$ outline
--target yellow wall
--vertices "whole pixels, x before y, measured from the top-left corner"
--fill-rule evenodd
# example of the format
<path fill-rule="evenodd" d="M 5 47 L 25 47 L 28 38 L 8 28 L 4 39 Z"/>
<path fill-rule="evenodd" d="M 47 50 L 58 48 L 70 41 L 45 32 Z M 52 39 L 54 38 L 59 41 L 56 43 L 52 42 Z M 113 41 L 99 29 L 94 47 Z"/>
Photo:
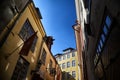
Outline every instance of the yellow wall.
<path fill-rule="evenodd" d="M 47 46 L 45 42 L 43 45 L 43 47 L 45 50 L 47 54 L 46 56 L 45 65 L 42 65 L 40 69 L 42 71 L 45 73 L 44 78 L 46 80 L 54 80 L 54 77 L 56 76 L 51 76 L 47 70 L 48 64 L 49 64 L 51 59 L 52 63 L 52 68 L 55 68 L 57 64 L 56 64 L 55 60 L 52 55 Z M 41 55 L 42 55 L 42 54 L 41 53 Z"/>
<path fill-rule="evenodd" d="M 78 62 L 77 51 L 75 51 L 75 57 L 72 57 L 72 52 L 70 52 L 70 58 L 68 59 L 67 58 L 67 53 L 63 53 L 65 56 L 66 54 L 66 59 L 64 61 L 63 59 L 63 55 L 60 56 L 62 56 L 62 60 L 60 61 L 58 60 L 58 63 L 61 64 L 61 66 L 62 72 L 66 71 L 64 72 L 70 72 L 71 77 L 72 75 L 72 71 L 75 71 L 76 72 L 76 76 L 75 80 L 78 80 L 79 76 L 78 69 Z M 75 62 L 76 66 L 74 67 L 72 67 L 72 60 L 75 60 L 76 64 Z M 70 66 L 71 67 L 67 68 L 67 63 L 69 60 L 70 64 Z M 65 63 L 65 69 L 62 69 L 62 62 L 63 63 Z M 66 80 L 67 80 L 67 76 L 66 75 Z M 58 57 L 56 58 L 58 59 Z M 69 80 L 69 79 L 68 78 L 68 80 Z"/>
<path fill-rule="evenodd" d="M 31 74 L 31 70 L 35 70 L 36 65 L 38 58 L 38 57 L 40 53 L 40 47 L 42 43 L 42 40 L 43 38 L 46 34 L 44 30 L 41 22 L 39 18 L 38 19 L 38 14 L 37 14 L 33 4 L 31 3 L 30 3 L 23 12 L 20 16 L 20 17 L 17 21 L 14 27 L 10 33 L 7 39 L 3 45 L 0 49 L 0 80 L 10 80 L 12 75 L 18 59 L 20 57 L 19 53 L 22 47 L 23 46 L 19 47 L 23 42 L 23 40 L 19 37 L 19 33 L 23 25 L 27 18 L 29 20 L 35 32 L 38 31 L 37 33 L 37 37 L 38 37 L 34 53 L 33 54 L 30 50 L 28 56 L 23 56 L 22 54 L 22 57 L 26 59 L 30 64 L 29 67 L 27 74 L 26 80 L 31 80 L 32 75 Z M 50 60 L 51 59 L 53 63 L 52 67 L 54 68 L 56 64 L 54 58 L 53 58 L 51 53 L 46 44 L 45 42 L 42 47 L 42 49 L 44 48 L 46 50 L 47 54 L 46 61 L 45 65 L 42 65 L 40 69 L 41 70 L 44 72 L 45 72 L 45 76 L 46 80 L 52 80 L 55 78 L 51 76 L 50 76 L 46 70 L 46 68 Z M 5 57 L 8 56 L 7 58 Z"/>
<path fill-rule="evenodd" d="M 0 60 L 1 58 L 0 62 L 1 66 L 0 67 L 0 72 L 2 72 L 2 74 L 1 74 L 3 79 L 6 80 L 10 80 L 11 77 L 15 67 L 17 61 L 20 55 L 19 54 L 20 51 L 22 46 L 20 47 L 19 47 L 23 42 L 21 38 L 19 37 L 19 33 L 23 25 L 26 20 L 27 19 L 28 19 L 33 27 L 34 31 L 39 31 L 38 26 L 41 26 L 42 28 L 41 24 L 37 25 L 33 17 L 33 16 L 30 11 L 29 8 L 31 8 L 31 6 L 29 7 L 27 7 L 23 13 L 21 15 L 10 34 L 9 35 L 7 39 L 4 44 L 0 50 Z M 29 53 L 29 55 L 27 56 L 23 56 L 30 64 L 27 75 L 27 79 L 30 79 L 31 74 L 30 76 L 30 74 L 31 70 L 35 68 L 35 63 L 36 65 L 37 58 L 39 51 L 40 46 L 38 45 L 40 45 L 42 40 L 41 41 L 42 37 L 40 32 L 38 32 L 37 35 L 38 37 L 39 35 L 38 39 L 35 49 L 34 53 L 33 54 L 30 50 Z M 5 57 L 7 56 L 9 56 L 6 60 Z M 9 55 L 10 53 L 10 56 Z"/>

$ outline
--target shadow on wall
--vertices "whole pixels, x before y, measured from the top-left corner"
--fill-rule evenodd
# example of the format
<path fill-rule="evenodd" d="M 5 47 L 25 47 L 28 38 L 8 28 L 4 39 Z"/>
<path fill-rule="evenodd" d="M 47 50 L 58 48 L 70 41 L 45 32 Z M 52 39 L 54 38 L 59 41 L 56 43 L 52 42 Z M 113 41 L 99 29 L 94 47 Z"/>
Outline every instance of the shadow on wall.
<path fill-rule="evenodd" d="M 63 71 L 62 74 L 62 80 L 75 80 L 75 78 L 68 72 Z"/>

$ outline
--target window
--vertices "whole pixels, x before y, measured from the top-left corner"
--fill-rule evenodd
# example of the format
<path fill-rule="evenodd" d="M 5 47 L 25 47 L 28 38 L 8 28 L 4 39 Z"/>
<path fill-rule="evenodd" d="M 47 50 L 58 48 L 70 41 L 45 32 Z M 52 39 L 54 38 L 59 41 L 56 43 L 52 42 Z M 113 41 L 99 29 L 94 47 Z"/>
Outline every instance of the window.
<path fill-rule="evenodd" d="M 66 80 L 65 72 L 63 70 L 62 75 L 62 80 Z"/>
<path fill-rule="evenodd" d="M 44 65 L 45 64 L 46 56 L 46 52 L 44 48 L 42 53 L 41 60 Z"/>
<path fill-rule="evenodd" d="M 107 16 L 105 22 L 108 28 L 110 28 L 112 22 L 109 16 Z"/>
<path fill-rule="evenodd" d="M 100 38 L 98 42 L 96 51 L 97 55 L 97 57 L 95 55 L 95 58 L 97 58 L 94 60 L 95 65 L 96 64 L 96 60 L 101 53 L 105 44 L 109 31 L 111 26 L 112 22 L 111 18 L 107 15 L 104 22 L 102 32 L 100 36 Z"/>
<path fill-rule="evenodd" d="M 62 64 L 62 69 L 65 69 L 65 63 Z"/>
<path fill-rule="evenodd" d="M 68 60 L 70 58 L 70 54 L 68 52 L 67 56 Z"/>
<path fill-rule="evenodd" d="M 75 60 L 72 60 L 72 67 L 76 66 L 75 65 Z"/>
<path fill-rule="evenodd" d="M 27 19 L 23 25 L 23 26 L 19 34 L 21 38 L 25 41 L 32 35 L 34 34 L 34 31 L 28 19 Z"/>
<path fill-rule="evenodd" d="M 106 36 L 108 34 L 108 30 L 106 25 L 104 25 L 103 31 L 105 34 Z"/>
<path fill-rule="evenodd" d="M 111 20 L 109 16 L 107 16 L 105 20 L 104 27 L 103 28 L 103 32 L 106 34 L 104 35 L 108 35 L 109 30 L 111 25 Z"/>
<path fill-rule="evenodd" d="M 63 60 L 62 59 L 61 55 L 59 58 L 59 61 Z"/>
<path fill-rule="evenodd" d="M 52 68 L 52 63 L 53 65 L 52 60 L 50 60 L 49 67 L 50 68 Z"/>
<path fill-rule="evenodd" d="M 97 48 L 97 53 L 99 53 L 99 50 Z"/>
<path fill-rule="evenodd" d="M 105 35 L 103 33 L 101 36 L 101 39 L 104 43 L 105 41 Z"/>
<path fill-rule="evenodd" d="M 62 65 L 60 64 L 59 65 L 62 69 Z"/>
<path fill-rule="evenodd" d="M 20 57 L 17 62 L 15 69 L 12 76 L 11 80 L 25 80 L 26 78 L 27 73 L 29 66 L 29 62 L 27 62 L 24 58 Z"/>
<path fill-rule="evenodd" d="M 67 62 L 67 68 L 71 67 L 70 66 L 70 62 Z"/>
<path fill-rule="evenodd" d="M 98 55 L 96 53 L 94 60 L 94 64 L 96 67 L 96 64 L 98 60 Z"/>
<path fill-rule="evenodd" d="M 106 16 L 106 17 L 103 27 L 103 31 L 100 36 L 100 39 L 97 46 L 97 50 L 96 50 L 99 56 L 99 54 L 100 54 L 105 43 L 106 39 L 108 35 L 109 29 L 110 31 L 110 27 L 112 22 L 109 16 Z"/>
<path fill-rule="evenodd" d="M 33 43 L 31 47 L 31 51 L 34 52 L 35 48 L 35 46 L 37 42 L 38 37 L 36 35 L 35 37 Z"/>
<path fill-rule="evenodd" d="M 99 52 L 101 52 L 101 48 L 99 44 L 98 47 Z"/>
<path fill-rule="evenodd" d="M 23 25 L 22 29 L 21 29 L 19 34 L 23 41 L 25 41 L 35 33 L 35 32 L 32 27 L 29 21 L 30 20 L 26 20 L 24 24 Z M 34 52 L 35 46 L 38 38 L 37 37 L 36 35 L 33 42 L 33 43 L 31 47 L 31 51 Z"/>
<path fill-rule="evenodd" d="M 63 55 L 63 60 L 67 59 L 66 58 L 66 55 Z"/>
<path fill-rule="evenodd" d="M 76 56 L 75 55 L 75 52 L 72 52 L 72 57 Z"/>
<path fill-rule="evenodd" d="M 49 65 L 49 70 L 50 74 L 54 74 L 52 72 L 53 67 L 52 69 L 52 64 L 53 64 L 52 60 L 50 60 Z"/>
<path fill-rule="evenodd" d="M 14 0 L 16 7 L 18 11 L 22 11 L 27 3 L 30 1 L 28 0 L 19 0 L 21 1 L 17 0 Z"/>
<path fill-rule="evenodd" d="M 76 77 L 76 72 L 74 71 L 72 71 L 72 77 L 76 78 L 74 77 Z"/>
<path fill-rule="evenodd" d="M 99 43 L 101 47 L 103 47 L 103 43 L 101 39 L 100 42 L 101 43 Z"/>
<path fill-rule="evenodd" d="M 70 77 L 70 72 L 67 72 L 67 79 L 71 78 Z"/>

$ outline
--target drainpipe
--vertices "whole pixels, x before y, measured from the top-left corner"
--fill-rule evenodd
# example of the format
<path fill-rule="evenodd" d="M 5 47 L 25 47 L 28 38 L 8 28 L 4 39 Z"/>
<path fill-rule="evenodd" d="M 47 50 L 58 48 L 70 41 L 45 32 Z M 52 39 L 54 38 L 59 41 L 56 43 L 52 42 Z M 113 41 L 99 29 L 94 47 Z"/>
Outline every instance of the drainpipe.
<path fill-rule="evenodd" d="M 81 76 L 80 80 L 84 80 L 83 75 L 84 77 L 83 72 L 83 66 L 82 53 L 82 45 L 81 41 L 82 43 L 81 37 L 82 37 L 80 33 L 81 33 L 81 29 L 80 25 L 78 21 L 76 21 L 76 24 L 72 26 L 75 32 L 76 41 L 77 51 L 79 64 L 78 64 L 80 71 L 79 75 L 80 73 L 81 75 L 79 76 Z"/>

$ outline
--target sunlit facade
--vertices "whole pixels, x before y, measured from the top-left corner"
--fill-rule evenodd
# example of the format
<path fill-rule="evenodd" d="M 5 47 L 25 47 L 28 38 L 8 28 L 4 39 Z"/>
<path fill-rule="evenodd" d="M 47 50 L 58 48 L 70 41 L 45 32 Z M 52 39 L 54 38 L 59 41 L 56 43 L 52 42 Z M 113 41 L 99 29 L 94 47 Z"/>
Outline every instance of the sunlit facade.
<path fill-rule="evenodd" d="M 55 55 L 56 59 L 58 62 L 58 63 L 60 66 L 62 70 L 62 80 L 81 80 L 79 78 L 82 76 L 79 76 L 79 73 L 78 64 L 79 66 L 78 62 L 77 51 L 76 50 L 72 48 L 68 48 L 68 49 L 63 50 L 63 54 L 59 54 Z"/>
<path fill-rule="evenodd" d="M 53 39 L 51 36 L 47 36 L 45 31 L 41 22 L 42 17 L 41 16 L 39 9 L 35 7 L 34 2 L 33 4 L 32 0 L 21 0 L 23 1 L 16 0 L 12 2 L 8 1 L 2 1 L 2 6 L 6 7 L 5 8 L 4 11 L 2 8 L 3 14 L 4 16 L 7 12 L 9 17 L 6 19 L 6 16 L 1 19 L 5 20 L 7 21 L 4 23 L 0 22 L 0 24 L 2 27 L 2 29 L 0 31 L 0 80 L 54 80 L 58 78 L 61 80 L 61 69 L 57 66 L 59 66 L 56 60 L 53 56 L 51 50 L 51 46 L 53 43 Z"/>

